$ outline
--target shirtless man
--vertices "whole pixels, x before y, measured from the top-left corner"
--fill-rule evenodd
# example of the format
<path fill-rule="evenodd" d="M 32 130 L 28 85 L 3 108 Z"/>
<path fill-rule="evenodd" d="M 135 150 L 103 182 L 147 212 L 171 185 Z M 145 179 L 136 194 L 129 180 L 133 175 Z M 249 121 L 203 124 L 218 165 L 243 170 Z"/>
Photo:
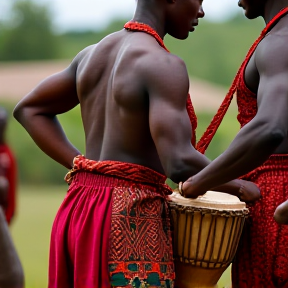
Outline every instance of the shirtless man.
<path fill-rule="evenodd" d="M 249 288 L 268 287 L 288 287 L 288 227 L 278 225 L 273 218 L 276 207 L 276 218 L 286 209 L 287 214 L 287 202 L 277 208 L 282 202 L 288 199 L 288 142 L 287 138 L 288 124 L 288 52 L 287 48 L 288 38 L 288 0 L 269 0 L 263 1 L 239 0 L 239 6 L 243 8 L 248 19 L 263 17 L 266 23 L 265 28 L 250 50 L 217 114 L 197 146 L 203 153 L 213 136 L 209 131 L 215 131 L 220 123 L 218 119 L 222 118 L 223 114 L 233 95 L 236 91 L 239 114 L 238 118 L 242 128 L 227 150 L 199 173 L 183 184 L 183 193 L 188 197 L 195 197 L 220 184 L 245 174 L 244 179 L 255 182 L 261 190 L 262 199 L 250 207 L 250 217 L 244 230 L 242 240 L 232 267 L 232 277 L 233 287 Z"/>
<path fill-rule="evenodd" d="M 96 45 L 89 46 L 78 54 L 67 69 L 46 79 L 20 102 L 15 108 L 14 115 L 44 152 L 59 163 L 72 170 L 66 175 L 66 180 L 70 185 L 68 194 L 58 212 L 52 229 L 49 272 L 49 287 L 104 288 L 113 286 L 130 287 L 172 287 L 175 278 L 169 216 L 166 197 L 172 191 L 164 184 L 167 176 L 175 182 L 183 181 L 211 162 L 193 147 L 196 118 L 188 98 L 189 80 L 186 67 L 182 60 L 165 49 L 163 38 L 167 34 L 179 39 L 186 39 L 198 23 L 198 19 L 203 17 L 202 0 L 138 0 L 133 20 L 127 23 L 124 29 L 108 36 Z M 55 115 L 69 111 L 80 103 L 86 143 L 85 157 L 67 140 Z M 240 197 L 239 188 L 245 185 L 243 199 L 247 201 L 259 199 L 259 190 L 255 184 L 241 180 L 234 180 L 218 188 Z"/>

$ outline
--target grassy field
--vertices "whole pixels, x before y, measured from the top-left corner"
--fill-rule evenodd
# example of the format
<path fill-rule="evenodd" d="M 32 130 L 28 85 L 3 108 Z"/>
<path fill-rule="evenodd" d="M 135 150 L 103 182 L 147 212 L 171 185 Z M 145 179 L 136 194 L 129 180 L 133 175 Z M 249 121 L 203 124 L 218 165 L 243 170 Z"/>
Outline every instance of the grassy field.
<path fill-rule="evenodd" d="M 24 268 L 25 276 L 26 288 L 42 288 L 47 287 L 47 278 L 50 236 L 50 232 L 53 220 L 57 210 L 66 192 L 67 186 L 63 186 L 61 187 L 20 187 L 19 192 L 17 217 L 12 225 L 11 229 L 13 238 Z"/>
<path fill-rule="evenodd" d="M 50 236 L 50 232 L 53 220 L 57 210 L 66 192 L 67 186 L 45 187 L 21 187 L 19 189 L 18 210 L 18 214 L 11 228 L 13 238 L 24 267 L 26 288 L 43 288 L 47 287 L 47 278 Z M 228 287 L 230 286 L 230 269 L 227 269 L 218 283 L 219 288 Z"/>

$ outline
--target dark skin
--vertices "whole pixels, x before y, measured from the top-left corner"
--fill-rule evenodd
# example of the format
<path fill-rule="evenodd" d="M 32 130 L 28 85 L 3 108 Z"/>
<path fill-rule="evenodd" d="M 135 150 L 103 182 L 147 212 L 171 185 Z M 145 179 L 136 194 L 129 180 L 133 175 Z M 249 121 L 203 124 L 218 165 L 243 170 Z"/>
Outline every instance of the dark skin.
<path fill-rule="evenodd" d="M 281 204 L 277 207 L 275 211 L 274 216 L 275 221 L 279 224 L 283 224 L 288 225 L 288 200 L 287 200 Z"/>
<path fill-rule="evenodd" d="M 24 274 L 23 269 L 16 250 L 13 243 L 6 220 L 4 210 L 7 204 L 7 199 L 8 193 L 9 183 L 5 175 L 4 167 L 0 166 L 0 288 L 24 288 Z M 7 112 L 4 108 L 0 107 L 0 144 L 4 143 L 5 137 L 5 133 L 7 125 Z"/>
<path fill-rule="evenodd" d="M 0 144 L 6 143 L 5 142 L 5 134 L 7 126 L 7 121 L 8 117 L 7 112 L 3 107 L 0 107 Z"/>
<path fill-rule="evenodd" d="M 272 154 L 288 154 L 288 146 L 287 134 L 288 126 L 288 61 L 287 45 L 288 37 L 288 17 L 286 14 L 261 42 L 256 49 L 247 66 L 245 72 L 245 78 L 246 84 L 250 90 L 257 94 L 257 100 L 258 110 L 257 114 L 248 124 L 243 127 L 232 142 L 228 149 L 208 166 L 183 184 L 184 194 L 188 197 L 196 197 L 203 194 L 211 188 L 243 175 L 262 164 Z M 262 16 L 267 24 L 283 7 L 288 7 L 288 1 L 279 1 L 269 0 L 265 1 L 241 0 L 238 5 L 244 9 L 247 18 L 252 19 Z"/>
<path fill-rule="evenodd" d="M 5 208 L 7 204 L 7 200 L 9 184 L 8 180 L 3 176 L 2 171 L 3 170 L 1 166 L 0 169 L 0 207 L 1 205 L 4 209 Z"/>
<path fill-rule="evenodd" d="M 0 288 L 24 288 L 24 276 L 23 269 L 16 250 L 9 232 L 8 225 L 6 221 L 4 211 L 0 205 Z"/>
<path fill-rule="evenodd" d="M 5 168 L 0 166 L 0 207 L 1 205 L 4 209 L 6 207 L 7 203 L 8 190 L 9 186 L 8 180 L 4 177 L 5 173 L 4 169 Z M 5 141 L 5 133 L 7 125 L 7 112 L 4 108 L 0 107 L 0 144 L 3 144 Z"/>
<path fill-rule="evenodd" d="M 15 107 L 14 116 L 25 128 L 40 148 L 52 158 L 70 170 L 74 156 L 81 154 L 67 139 L 55 115 L 67 112 L 80 103 L 86 141 L 86 157 L 93 160 L 113 160 L 140 164 L 165 175 L 177 183 L 184 180 L 198 172 L 210 163 L 210 160 L 194 149 L 191 144 L 191 126 L 186 109 L 186 101 L 189 88 L 189 79 L 185 63 L 176 56 L 167 52 L 148 34 L 122 30 L 108 36 L 97 44 L 88 47 L 78 54 L 67 69 L 44 80 Z M 138 0 L 133 20 L 150 25 L 163 38 L 167 34 L 179 39 L 186 39 L 198 23 L 198 19 L 204 17 L 201 0 Z M 259 198 L 259 189 L 252 183 L 240 180 L 235 180 L 216 188 L 218 190 L 240 196 L 239 191 L 241 184 L 246 187 L 242 199 L 246 201 L 253 201 Z"/>

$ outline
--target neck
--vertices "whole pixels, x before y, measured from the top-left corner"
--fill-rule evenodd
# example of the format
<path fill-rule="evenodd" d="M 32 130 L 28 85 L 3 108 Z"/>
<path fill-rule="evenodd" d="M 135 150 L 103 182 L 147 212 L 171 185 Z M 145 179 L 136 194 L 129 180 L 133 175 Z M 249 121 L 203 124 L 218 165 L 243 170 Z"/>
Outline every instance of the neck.
<path fill-rule="evenodd" d="M 156 31 L 159 36 L 163 39 L 166 33 L 165 30 L 165 20 L 164 13 L 162 13 L 163 9 L 164 8 L 156 7 L 160 5 L 161 5 L 160 1 L 153 1 L 153 6 L 152 3 L 148 3 L 145 1 L 140 1 L 138 0 L 137 7 L 134 16 L 132 20 L 137 22 L 146 24 L 148 25 Z"/>
<path fill-rule="evenodd" d="M 264 11 L 264 15 L 263 17 L 266 23 L 266 24 L 278 13 L 283 9 L 287 7 L 288 7 L 288 0 L 281 0 L 277 1 L 273 0 L 268 0 L 265 6 Z"/>

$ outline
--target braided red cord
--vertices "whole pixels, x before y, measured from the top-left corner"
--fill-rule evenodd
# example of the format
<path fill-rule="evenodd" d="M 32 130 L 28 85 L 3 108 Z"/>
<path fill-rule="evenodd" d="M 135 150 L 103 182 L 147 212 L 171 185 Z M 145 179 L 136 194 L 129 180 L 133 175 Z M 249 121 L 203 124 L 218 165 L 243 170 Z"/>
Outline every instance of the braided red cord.
<path fill-rule="evenodd" d="M 166 50 L 168 52 L 169 52 L 164 43 L 162 38 L 159 35 L 153 28 L 146 24 L 137 22 L 135 21 L 128 21 L 124 26 L 124 28 L 130 31 L 137 31 L 144 32 L 154 37 L 160 46 Z M 192 137 L 191 142 L 194 147 L 195 147 L 196 143 L 196 135 L 197 121 L 197 117 L 194 110 L 191 99 L 189 93 L 187 97 L 186 107 L 189 117 L 192 129 Z"/>
<path fill-rule="evenodd" d="M 244 73 L 244 70 L 253 53 L 260 42 L 281 17 L 288 13 L 288 7 L 282 9 L 278 14 L 273 17 L 262 31 L 260 35 L 253 44 L 249 50 L 245 58 L 236 75 L 228 92 L 216 114 L 213 118 L 211 122 L 199 141 L 196 146 L 196 149 L 203 154 L 204 154 L 206 150 L 211 142 L 225 115 L 229 107 L 232 100 L 238 84 L 239 78 L 240 80 L 241 73 Z"/>

